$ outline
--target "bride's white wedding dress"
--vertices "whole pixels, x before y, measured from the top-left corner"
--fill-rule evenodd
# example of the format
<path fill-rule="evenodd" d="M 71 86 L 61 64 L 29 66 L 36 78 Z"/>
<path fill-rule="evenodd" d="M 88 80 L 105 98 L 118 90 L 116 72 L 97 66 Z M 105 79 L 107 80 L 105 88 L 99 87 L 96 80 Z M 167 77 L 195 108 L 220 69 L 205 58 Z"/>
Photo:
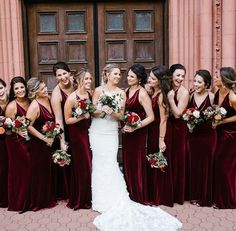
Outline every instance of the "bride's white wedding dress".
<path fill-rule="evenodd" d="M 94 223 L 97 228 L 103 231 L 152 231 L 156 230 L 161 231 L 163 230 L 168 231 L 176 230 L 183 225 L 174 217 L 157 207 L 146 206 L 135 202 L 130 199 L 128 193 L 123 175 L 119 168 L 117 160 L 118 144 L 118 122 L 110 119 L 108 115 L 105 119 L 97 118 L 93 118 L 89 133 L 90 143 L 92 151 L 92 208 L 102 214 L 95 218 Z"/>

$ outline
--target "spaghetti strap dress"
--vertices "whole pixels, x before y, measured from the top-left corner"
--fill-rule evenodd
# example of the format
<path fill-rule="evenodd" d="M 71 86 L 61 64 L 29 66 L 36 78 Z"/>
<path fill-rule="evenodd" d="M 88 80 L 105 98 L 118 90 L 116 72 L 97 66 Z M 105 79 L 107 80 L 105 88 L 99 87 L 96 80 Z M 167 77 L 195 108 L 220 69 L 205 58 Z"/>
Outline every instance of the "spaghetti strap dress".
<path fill-rule="evenodd" d="M 214 169 L 214 202 L 216 206 L 222 209 L 236 209 L 236 122 L 232 122 L 230 123 L 224 124 L 217 126 L 217 130 L 218 138 L 217 146 L 215 154 Z M 236 111 L 230 106 L 229 99 L 229 95 L 228 93 L 220 106 L 225 108 L 226 112 L 227 110 L 226 118 L 236 115 Z M 219 91 L 215 94 L 215 99 L 214 103 L 218 105 L 219 99 Z"/>

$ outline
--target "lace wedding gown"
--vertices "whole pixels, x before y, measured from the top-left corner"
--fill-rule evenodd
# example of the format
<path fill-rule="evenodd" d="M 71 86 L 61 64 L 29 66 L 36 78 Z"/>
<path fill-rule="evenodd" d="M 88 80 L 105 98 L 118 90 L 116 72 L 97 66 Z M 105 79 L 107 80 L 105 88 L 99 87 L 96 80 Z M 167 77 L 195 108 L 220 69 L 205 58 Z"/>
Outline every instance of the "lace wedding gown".
<path fill-rule="evenodd" d="M 103 231 L 152 231 L 156 230 L 161 231 L 169 231 L 176 230 L 183 225 L 174 217 L 157 207 L 144 206 L 131 200 L 128 193 L 123 175 L 119 168 L 117 160 L 118 144 L 118 122 L 113 120 L 107 116 L 103 119 L 99 118 L 93 118 L 89 133 L 90 143 L 92 151 L 92 208 L 102 214 L 97 216 L 93 222 L 97 228 Z"/>

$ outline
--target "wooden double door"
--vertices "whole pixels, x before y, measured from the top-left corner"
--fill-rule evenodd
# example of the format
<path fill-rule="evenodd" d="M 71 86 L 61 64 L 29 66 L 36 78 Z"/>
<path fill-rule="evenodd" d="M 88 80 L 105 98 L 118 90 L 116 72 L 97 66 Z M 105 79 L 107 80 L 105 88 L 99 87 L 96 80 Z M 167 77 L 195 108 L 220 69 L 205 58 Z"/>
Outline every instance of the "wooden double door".
<path fill-rule="evenodd" d="M 27 28 L 26 32 L 28 40 L 28 68 L 30 77 L 37 76 L 45 81 L 50 92 L 53 89 L 56 83 L 52 70 L 52 65 L 58 61 L 63 61 L 67 62 L 72 71 L 85 67 L 92 73 L 95 78 L 96 85 L 100 84 L 100 74 L 104 66 L 108 63 L 118 63 L 122 72 L 122 79 L 120 83 L 120 87 L 127 87 L 126 76 L 128 68 L 134 63 L 139 63 L 145 66 L 147 71 L 153 66 L 165 63 L 165 48 L 167 44 L 164 43 L 165 37 L 163 15 L 165 1 L 141 2 L 128 1 L 124 2 L 113 1 L 112 3 L 100 2 L 96 3 L 85 1 L 75 1 L 64 3 L 60 3 L 44 1 L 27 1 L 25 5 L 26 13 Z"/>

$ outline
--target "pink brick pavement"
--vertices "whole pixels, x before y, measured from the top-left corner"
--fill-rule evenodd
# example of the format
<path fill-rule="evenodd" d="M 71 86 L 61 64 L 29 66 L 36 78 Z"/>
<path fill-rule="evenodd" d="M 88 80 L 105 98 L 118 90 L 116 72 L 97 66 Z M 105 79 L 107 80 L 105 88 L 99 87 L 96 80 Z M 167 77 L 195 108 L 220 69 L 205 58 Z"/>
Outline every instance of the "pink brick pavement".
<path fill-rule="evenodd" d="M 66 207 L 66 201 L 60 201 L 56 207 L 50 209 L 46 209 L 35 212 L 27 212 L 23 214 L 19 214 L 16 212 L 10 212 L 2 208 L 0 210 L 0 231 L 14 230 L 19 231 L 35 230 L 44 231 L 54 230 L 61 231 L 96 231 L 96 229 L 92 222 L 98 213 L 91 210 L 81 210 L 75 211 Z M 176 204 L 173 208 L 162 206 L 160 206 L 162 209 L 177 217 L 183 224 L 183 228 L 180 230 L 203 231 L 209 230 L 220 231 L 231 231 L 236 230 L 236 210 L 216 210 L 212 208 L 204 207 L 198 207 L 185 202 L 184 206 Z"/>

